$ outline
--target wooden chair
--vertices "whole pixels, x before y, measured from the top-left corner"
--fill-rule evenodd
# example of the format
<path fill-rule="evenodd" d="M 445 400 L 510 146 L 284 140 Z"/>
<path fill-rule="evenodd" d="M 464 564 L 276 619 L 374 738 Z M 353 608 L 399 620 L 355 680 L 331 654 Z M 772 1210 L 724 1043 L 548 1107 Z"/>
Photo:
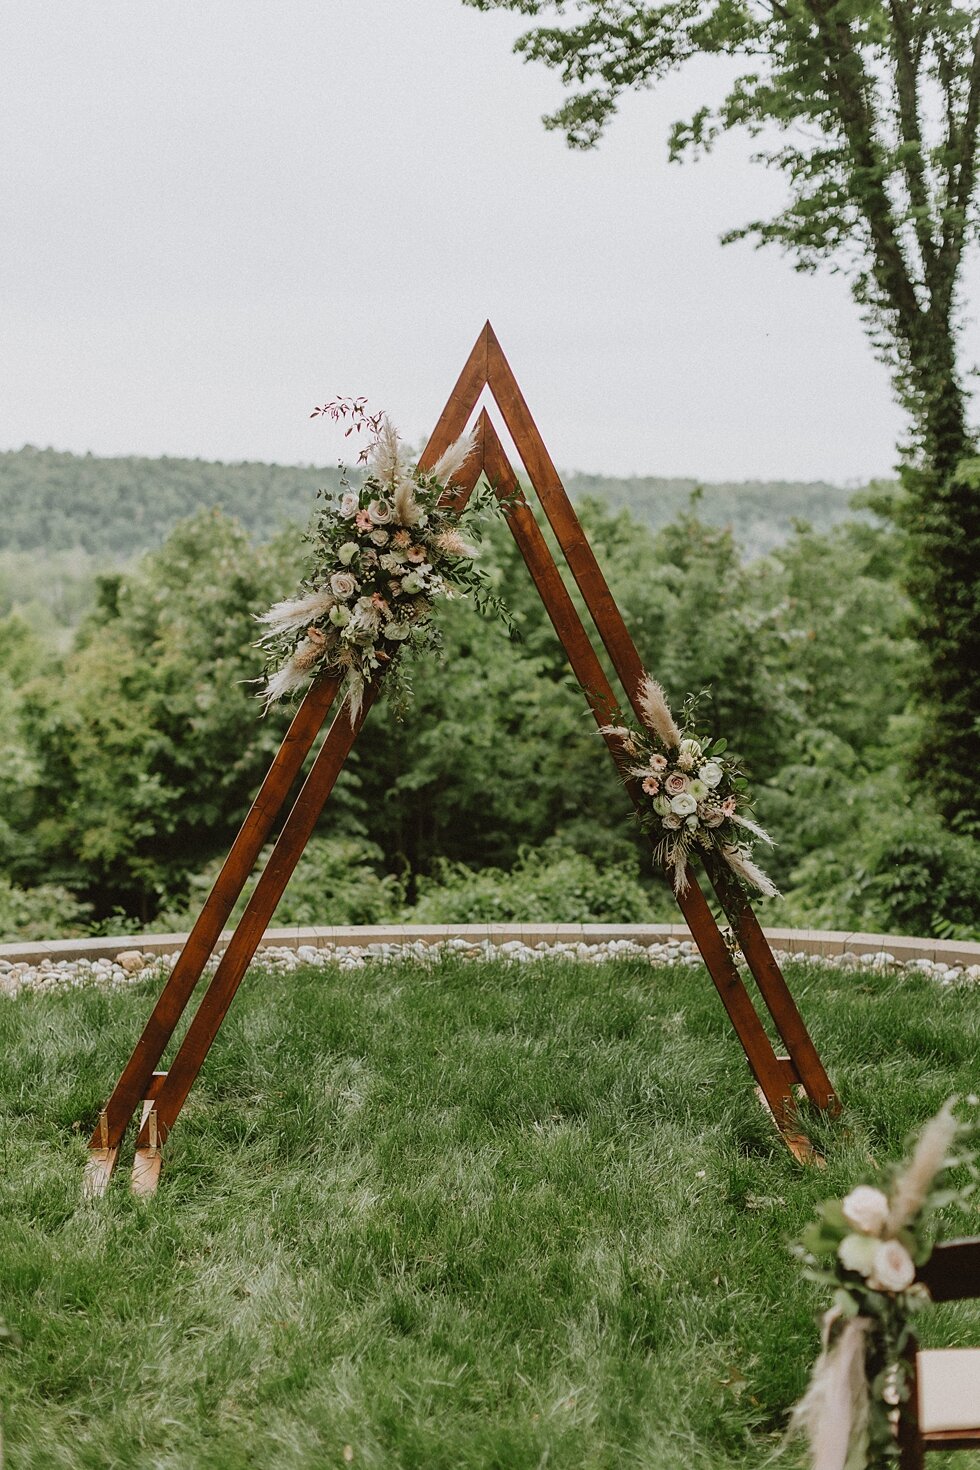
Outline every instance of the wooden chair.
<path fill-rule="evenodd" d="M 906 1351 L 910 1394 L 900 1413 L 898 1434 L 901 1470 L 923 1470 L 926 1451 L 966 1449 L 980 1450 L 980 1348 L 922 1350 L 912 1338 Z M 919 1269 L 918 1279 L 927 1286 L 934 1302 L 980 1298 L 980 1237 L 937 1244 L 929 1261 Z"/>

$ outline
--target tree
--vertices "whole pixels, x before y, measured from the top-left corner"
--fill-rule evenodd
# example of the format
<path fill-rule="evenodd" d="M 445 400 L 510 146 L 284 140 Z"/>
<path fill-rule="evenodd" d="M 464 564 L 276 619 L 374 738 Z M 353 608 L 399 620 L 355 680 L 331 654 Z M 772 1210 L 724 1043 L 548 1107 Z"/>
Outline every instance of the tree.
<path fill-rule="evenodd" d="M 959 0 L 668 0 L 658 7 L 633 0 L 576 0 L 574 21 L 568 0 L 463 0 L 479 9 L 511 9 L 535 18 L 553 12 L 560 23 L 534 27 L 517 41 L 517 52 L 557 69 L 572 95 L 545 121 L 577 149 L 595 146 L 624 92 L 653 85 L 697 55 L 725 56 L 735 62 L 735 78 L 722 100 L 673 125 L 668 146 L 673 160 L 709 149 L 723 131 L 742 127 L 761 142 L 758 160 L 781 171 L 788 185 L 788 203 L 774 218 L 745 223 L 724 237 L 782 245 L 802 271 L 824 264 L 847 273 L 876 350 L 889 367 L 913 429 L 905 454 L 903 519 L 911 544 L 909 586 L 926 655 L 920 687 L 929 715 L 923 750 L 933 771 L 939 761 L 951 772 L 945 814 L 964 826 L 980 822 L 980 799 L 972 776 L 980 727 L 980 663 L 976 635 L 980 580 L 975 549 L 980 531 L 980 476 L 966 461 L 974 450 L 963 367 L 957 353 L 964 260 L 978 240 L 978 135 L 980 131 L 980 12 Z"/>
<path fill-rule="evenodd" d="M 34 867 L 21 862 L 15 873 L 30 883 L 45 879 L 68 885 L 93 903 L 100 915 L 120 904 L 146 921 L 194 869 L 226 848 L 280 741 L 289 713 L 279 710 L 260 720 L 254 687 L 262 669 L 253 616 L 297 578 L 297 553 L 282 542 L 256 548 L 239 525 L 217 511 L 203 512 L 178 526 L 161 549 L 146 556 L 132 572 L 100 578 L 99 603 L 82 628 L 60 678 L 53 669 L 23 689 L 23 723 L 31 731 L 33 763 L 31 830 Z"/>

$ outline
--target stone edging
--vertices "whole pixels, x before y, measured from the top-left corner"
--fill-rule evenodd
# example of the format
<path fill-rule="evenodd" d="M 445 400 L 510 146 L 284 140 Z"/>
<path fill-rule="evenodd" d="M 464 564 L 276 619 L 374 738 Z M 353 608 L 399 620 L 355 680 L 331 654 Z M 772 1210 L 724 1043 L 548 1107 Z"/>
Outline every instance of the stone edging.
<path fill-rule="evenodd" d="M 627 925 L 507 923 L 458 925 L 396 925 L 268 929 L 263 939 L 263 947 L 293 950 L 351 948 L 365 949 L 377 945 L 438 945 L 457 938 L 475 944 L 488 942 L 495 947 L 514 942 L 531 947 L 539 945 L 602 945 L 625 941 L 644 948 L 658 946 L 670 941 L 691 941 L 686 925 L 672 924 Z M 816 955 L 826 959 L 880 955 L 900 965 L 920 960 L 952 967 L 967 967 L 980 964 L 980 944 L 974 943 L 853 932 L 765 928 L 772 947 L 789 956 Z M 34 967 L 44 962 L 113 960 L 123 952 L 136 951 L 143 955 L 169 955 L 183 947 L 187 934 L 149 934 L 0 945 L 0 964 L 4 967 L 25 964 Z M 225 930 L 216 948 L 219 952 L 232 937 L 232 931 Z"/>

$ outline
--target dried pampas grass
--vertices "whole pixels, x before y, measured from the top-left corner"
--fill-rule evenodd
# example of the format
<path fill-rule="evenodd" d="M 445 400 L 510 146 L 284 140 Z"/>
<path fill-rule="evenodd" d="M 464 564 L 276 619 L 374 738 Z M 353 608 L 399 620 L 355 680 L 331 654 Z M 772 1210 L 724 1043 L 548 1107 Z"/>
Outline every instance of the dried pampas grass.
<path fill-rule="evenodd" d="M 478 557 L 478 550 L 464 540 L 457 530 L 449 529 L 436 536 L 433 543 L 440 551 L 450 555 L 472 559 Z"/>
<path fill-rule="evenodd" d="M 773 846 L 773 839 L 760 825 L 750 818 L 738 813 L 732 813 L 731 820 L 736 824 L 744 828 L 769 845 Z"/>
<path fill-rule="evenodd" d="M 260 635 L 260 641 L 269 641 L 281 635 L 294 632 L 327 613 L 336 600 L 330 591 L 318 590 L 303 597 L 285 600 L 275 604 L 265 612 L 256 616 L 256 621 L 266 625 L 267 630 Z"/>
<path fill-rule="evenodd" d="M 384 415 L 371 451 L 371 457 L 374 469 L 379 479 L 385 484 L 390 485 L 400 480 L 407 473 L 401 457 L 399 437 L 389 418 Z"/>
<path fill-rule="evenodd" d="M 637 691 L 637 699 L 645 724 L 663 743 L 669 749 L 679 748 L 682 737 L 669 708 L 664 691 L 661 685 L 649 675 L 645 675 Z"/>
<path fill-rule="evenodd" d="M 290 659 L 270 677 L 263 693 L 264 712 L 268 712 L 270 706 L 302 686 L 310 671 L 323 655 L 326 641 L 322 633 L 312 628 L 309 633 L 319 636 L 307 636 L 297 647 Z"/>
<path fill-rule="evenodd" d="M 733 873 L 764 896 L 770 898 L 781 897 L 779 891 L 768 876 L 755 863 L 746 849 L 733 845 L 727 845 L 721 848 L 721 855 Z"/>
<path fill-rule="evenodd" d="M 885 1234 L 890 1238 L 910 1223 L 921 1208 L 935 1177 L 944 1166 L 958 1130 L 957 1122 L 952 1113 L 953 1098 L 925 1125 L 915 1147 L 912 1157 L 907 1167 L 895 1182 Z"/>
<path fill-rule="evenodd" d="M 431 475 L 440 485 L 447 486 L 454 476 L 474 451 L 477 439 L 477 431 L 475 427 L 462 435 L 446 450 L 433 467 Z"/>
<path fill-rule="evenodd" d="M 789 1433 L 803 1433 L 809 1442 L 811 1470 L 845 1470 L 848 1465 L 864 1464 L 868 1438 L 869 1400 L 865 1361 L 867 1337 L 872 1321 L 860 1316 L 846 1320 L 831 1346 L 830 1337 L 833 1329 L 841 1320 L 840 1312 L 832 1311 L 824 1315 L 822 1334 L 823 1345 L 805 1394 L 792 1411 Z"/>

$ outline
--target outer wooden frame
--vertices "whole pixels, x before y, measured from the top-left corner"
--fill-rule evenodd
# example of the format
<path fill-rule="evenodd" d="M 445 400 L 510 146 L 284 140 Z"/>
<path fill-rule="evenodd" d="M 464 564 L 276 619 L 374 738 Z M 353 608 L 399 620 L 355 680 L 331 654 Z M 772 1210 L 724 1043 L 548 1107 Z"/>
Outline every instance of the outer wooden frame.
<path fill-rule="evenodd" d="M 198 919 L 91 1137 L 86 1192 L 102 1194 L 115 1166 L 123 1134 L 138 1105 L 143 1104 L 133 1176 L 133 1189 L 145 1194 L 156 1189 L 161 1151 L 378 691 L 377 682 L 368 689 L 359 717 L 351 724 L 346 705 L 336 714 L 249 902 L 167 1073 L 155 1071 L 338 692 L 337 680 L 321 676 L 303 700 Z M 730 949 L 694 876 L 678 902 L 746 1055 L 761 1094 L 790 1150 L 802 1161 L 813 1153 L 797 1122 L 794 1089 L 800 1086 L 818 1108 L 837 1112 L 835 1093 L 750 904 L 723 864 L 708 863 L 708 877 L 789 1055 L 777 1056 L 749 996 Z M 632 639 L 489 322 L 482 330 L 421 458 L 420 467 L 429 469 L 466 428 L 485 388 L 491 392 L 625 694 L 642 723 L 637 694 L 645 672 Z M 483 472 L 497 492 L 511 530 L 597 722 L 604 727 L 619 703 L 486 409 L 478 419 L 478 452 L 471 456 L 447 493 L 462 508 Z M 641 800 L 617 736 L 603 736 L 635 805 Z"/>

